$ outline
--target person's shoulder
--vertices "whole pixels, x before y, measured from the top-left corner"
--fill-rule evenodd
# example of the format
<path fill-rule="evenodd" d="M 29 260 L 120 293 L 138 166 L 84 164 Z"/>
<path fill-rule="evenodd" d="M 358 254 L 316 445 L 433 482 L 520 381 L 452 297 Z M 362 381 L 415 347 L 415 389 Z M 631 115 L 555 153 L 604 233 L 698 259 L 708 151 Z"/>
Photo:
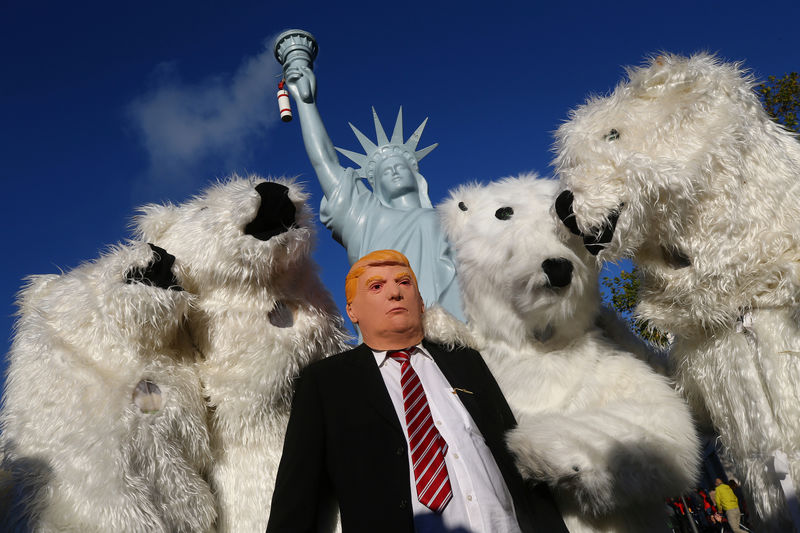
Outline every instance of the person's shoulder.
<path fill-rule="evenodd" d="M 309 364 L 302 372 L 304 374 L 313 374 L 329 372 L 334 369 L 340 368 L 342 365 L 346 365 L 352 362 L 364 349 L 363 344 L 344 351 L 324 358 Z"/>
<path fill-rule="evenodd" d="M 483 359 L 479 352 L 472 348 L 461 345 L 446 345 L 425 339 L 423 342 L 423 346 L 430 351 L 437 351 L 455 356 L 462 357 L 466 359 Z"/>

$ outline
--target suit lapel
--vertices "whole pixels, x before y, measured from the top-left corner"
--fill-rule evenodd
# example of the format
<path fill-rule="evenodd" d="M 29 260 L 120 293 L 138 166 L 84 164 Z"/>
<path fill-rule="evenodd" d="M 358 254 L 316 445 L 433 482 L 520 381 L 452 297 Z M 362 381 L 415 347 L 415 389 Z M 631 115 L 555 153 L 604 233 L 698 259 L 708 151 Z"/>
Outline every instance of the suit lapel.
<path fill-rule="evenodd" d="M 486 399 L 480 398 L 475 376 L 469 370 L 469 366 L 460 361 L 461 355 L 456 351 L 445 351 L 435 344 L 423 340 L 425 347 L 435 360 L 439 368 L 452 387 L 482 433 L 487 436 L 486 416 L 481 403 Z"/>
<path fill-rule="evenodd" d="M 447 351 L 428 341 L 422 342 L 450 384 L 484 436 L 491 434 L 487 421 L 487 415 L 482 404 L 488 399 L 480 398 L 478 383 L 479 377 L 473 376 L 469 365 L 463 364 L 462 354 L 457 351 Z M 363 395 L 366 400 L 384 420 L 405 437 L 405 429 L 400 423 L 379 369 L 375 362 L 373 351 L 366 344 L 362 344 L 354 350 L 354 383 L 363 388 Z"/>
<path fill-rule="evenodd" d="M 466 366 L 460 363 L 460 354 L 456 351 L 448 351 L 444 350 L 439 346 L 426 340 L 422 342 L 435 361 L 442 372 L 445 376 L 452 387 L 472 392 L 471 387 L 474 381 Z"/>
<path fill-rule="evenodd" d="M 371 349 L 364 343 L 355 349 L 354 364 L 357 374 L 352 382 L 363 388 L 364 397 L 369 404 L 376 410 L 379 415 L 402 435 L 406 435 L 400 423 L 379 369 L 375 362 L 374 355 Z"/>

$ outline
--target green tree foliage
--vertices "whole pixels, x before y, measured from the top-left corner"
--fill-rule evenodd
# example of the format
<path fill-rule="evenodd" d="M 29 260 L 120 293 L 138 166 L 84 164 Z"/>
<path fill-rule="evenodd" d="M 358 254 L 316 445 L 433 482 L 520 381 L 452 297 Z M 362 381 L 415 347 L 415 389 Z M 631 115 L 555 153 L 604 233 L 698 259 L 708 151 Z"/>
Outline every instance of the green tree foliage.
<path fill-rule="evenodd" d="M 608 290 L 606 297 L 606 303 L 611 305 L 621 316 L 625 317 L 633 331 L 644 339 L 654 344 L 663 346 L 667 344 L 668 340 L 665 334 L 646 322 L 635 320 L 633 314 L 637 303 L 640 283 L 636 266 L 631 271 L 621 270 L 618 276 L 612 278 L 604 277 L 601 282 Z M 771 118 L 791 131 L 800 133 L 800 83 L 797 72 L 787 73 L 781 79 L 769 75 L 767 82 L 758 85 L 755 90 Z"/>
<path fill-rule="evenodd" d="M 652 326 L 646 321 L 634 319 L 633 314 L 637 303 L 640 283 L 636 266 L 630 271 L 620 270 L 619 275 L 612 278 L 604 276 L 602 283 L 608 290 L 609 301 L 607 301 L 621 316 L 625 318 L 632 330 L 643 339 L 655 345 L 664 346 L 669 342 L 666 335 Z"/>
<path fill-rule="evenodd" d="M 768 81 L 757 86 L 756 90 L 768 114 L 777 122 L 783 125 L 788 129 L 795 132 L 800 132 L 800 85 L 797 72 L 791 72 L 780 78 L 773 76 L 768 76 Z"/>

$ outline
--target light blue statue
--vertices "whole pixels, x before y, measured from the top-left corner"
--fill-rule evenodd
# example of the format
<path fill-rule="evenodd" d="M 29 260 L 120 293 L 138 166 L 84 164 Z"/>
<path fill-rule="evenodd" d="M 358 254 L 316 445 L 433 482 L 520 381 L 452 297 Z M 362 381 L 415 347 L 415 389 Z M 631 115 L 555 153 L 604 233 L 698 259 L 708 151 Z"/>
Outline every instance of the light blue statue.
<path fill-rule="evenodd" d="M 464 321 L 452 252 L 439 226 L 439 219 L 430 202 L 426 179 L 418 172 L 418 162 L 435 148 L 435 144 L 421 150 L 416 149 L 427 120 L 403 143 L 402 108 L 398 114 L 391 139 L 387 136 L 373 108 L 377 144 L 350 124 L 365 153 L 358 153 L 333 147 L 316 106 L 316 81 L 312 69 L 318 46 L 311 35 L 301 30 L 288 30 L 276 39 L 275 56 L 283 66 L 287 88 L 296 104 L 306 149 L 325 196 L 321 202 L 320 219 L 332 232 L 335 239 L 345 247 L 351 264 L 367 253 L 381 249 L 396 249 L 407 256 L 417 276 L 421 293 L 427 307 L 437 302 L 459 319 Z M 335 149 L 359 165 L 358 169 L 341 167 Z"/>

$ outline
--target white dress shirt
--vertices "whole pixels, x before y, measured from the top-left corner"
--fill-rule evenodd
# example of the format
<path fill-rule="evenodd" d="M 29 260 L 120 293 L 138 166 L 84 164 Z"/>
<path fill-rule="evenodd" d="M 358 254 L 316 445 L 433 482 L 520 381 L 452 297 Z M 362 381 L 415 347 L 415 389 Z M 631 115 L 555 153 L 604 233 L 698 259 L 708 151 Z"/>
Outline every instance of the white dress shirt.
<path fill-rule="evenodd" d="M 514 510 L 512 499 L 498 466 L 472 418 L 429 353 L 419 344 L 411 356 L 410 361 L 424 388 L 434 423 L 448 445 L 445 460 L 453 493 L 453 497 L 441 514 L 436 514 L 418 501 L 416 490 L 416 484 L 410 454 L 408 459 L 415 529 L 417 533 L 429 533 L 456 530 L 477 533 L 520 533 Z M 373 352 L 402 428 L 406 428 L 401 380 L 401 363 L 385 355 L 387 351 Z M 408 435 L 406 430 L 405 435 L 408 444 Z"/>

